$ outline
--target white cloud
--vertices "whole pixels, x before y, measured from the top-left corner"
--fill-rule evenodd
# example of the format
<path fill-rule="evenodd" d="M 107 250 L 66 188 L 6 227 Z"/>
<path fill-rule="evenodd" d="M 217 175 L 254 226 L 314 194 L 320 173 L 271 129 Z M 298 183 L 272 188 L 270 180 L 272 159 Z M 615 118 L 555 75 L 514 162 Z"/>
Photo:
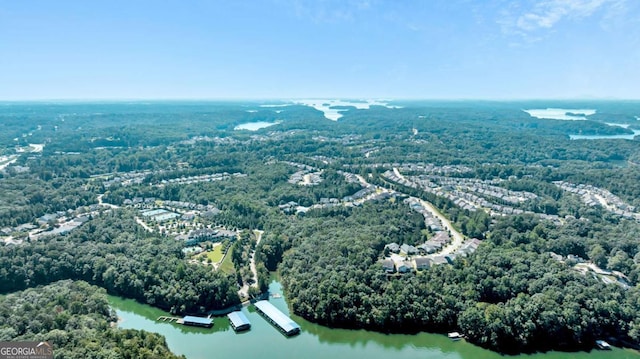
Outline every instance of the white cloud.
<path fill-rule="evenodd" d="M 520 16 L 517 20 L 517 27 L 525 31 L 532 31 L 541 28 L 550 28 L 560 21 L 564 18 L 582 18 L 591 16 L 597 10 L 602 7 L 605 3 L 610 2 L 609 0 L 549 0 L 537 4 L 533 10 Z"/>
<path fill-rule="evenodd" d="M 551 29 L 559 23 L 565 20 L 578 20 L 590 17 L 600 11 L 606 11 L 606 14 L 611 14 L 614 9 L 619 10 L 626 0 L 545 0 L 535 3 L 530 9 L 525 9 L 513 4 L 502 11 L 501 17 L 498 22 L 501 26 L 504 33 L 526 36 L 535 31 Z"/>

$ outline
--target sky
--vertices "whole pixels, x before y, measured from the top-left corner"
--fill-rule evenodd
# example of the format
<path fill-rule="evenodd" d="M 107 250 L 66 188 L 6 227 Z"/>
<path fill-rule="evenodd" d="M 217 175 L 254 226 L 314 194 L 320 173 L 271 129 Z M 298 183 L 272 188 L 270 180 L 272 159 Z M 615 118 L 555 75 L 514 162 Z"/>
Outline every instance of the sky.
<path fill-rule="evenodd" d="M 0 100 L 89 99 L 280 99 L 299 98 L 466 99 L 640 99 L 640 0 L 345 0 L 147 1 L 143 0 L 73 1 L 0 0 Z"/>

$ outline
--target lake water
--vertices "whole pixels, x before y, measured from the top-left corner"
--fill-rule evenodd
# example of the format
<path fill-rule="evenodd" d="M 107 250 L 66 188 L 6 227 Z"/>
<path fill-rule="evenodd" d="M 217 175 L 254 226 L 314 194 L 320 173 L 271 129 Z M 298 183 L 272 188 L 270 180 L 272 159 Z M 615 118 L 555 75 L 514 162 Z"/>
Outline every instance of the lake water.
<path fill-rule="evenodd" d="M 633 140 L 635 136 L 636 136 L 640 135 L 640 130 L 632 130 L 634 134 L 612 135 L 569 135 L 570 140 L 579 140 L 583 139 L 587 140 L 606 139 L 622 139 Z"/>
<path fill-rule="evenodd" d="M 272 126 L 278 124 L 278 122 L 271 122 L 257 121 L 259 122 L 254 122 L 241 124 L 234 127 L 234 130 L 243 130 L 256 131 L 260 129 Z"/>
<path fill-rule="evenodd" d="M 371 99 L 365 100 L 349 100 L 327 99 L 310 99 L 306 100 L 298 100 L 296 103 L 311 107 L 319 111 L 323 112 L 324 117 L 333 121 L 338 121 L 343 116 L 342 112 L 349 111 L 343 107 L 353 107 L 360 110 L 366 109 L 370 109 L 371 106 L 382 106 L 391 109 L 403 108 L 401 106 L 391 105 L 386 101 L 382 100 L 375 100 Z"/>
<path fill-rule="evenodd" d="M 572 109 L 550 108 L 544 109 L 536 109 L 522 110 L 530 115 L 530 116 L 541 119 L 571 120 L 586 120 L 586 116 L 592 115 L 596 113 L 596 109 Z"/>
<path fill-rule="evenodd" d="M 422 333 L 415 335 L 388 335 L 360 330 L 331 329 L 308 322 L 297 316 L 291 316 L 301 326 L 302 334 L 289 338 L 284 336 L 255 311 L 253 306 L 242 309 L 252 325 L 251 330 L 241 333 L 235 333 L 225 317 L 214 318 L 214 327 L 210 329 L 190 327 L 155 321 L 160 316 L 169 314 L 158 309 L 126 299 L 110 296 L 109 301 L 120 319 L 119 327 L 146 330 L 164 335 L 171 350 L 175 353 L 184 355 L 189 359 L 228 358 L 240 359 L 247 358 L 275 359 L 292 358 L 318 359 L 322 358 L 341 359 L 365 358 L 370 359 L 401 359 L 418 358 L 441 359 L 502 359 L 506 358 L 521 359 L 574 359 L 639 359 L 640 355 L 637 351 L 615 348 L 611 351 L 599 351 L 571 353 L 552 352 L 543 354 L 512 356 L 503 356 L 462 341 L 453 342 L 444 335 Z M 273 304 L 285 313 L 289 313 L 284 297 L 269 299 Z M 270 292 L 282 294 L 280 283 L 273 281 L 270 286 Z"/>

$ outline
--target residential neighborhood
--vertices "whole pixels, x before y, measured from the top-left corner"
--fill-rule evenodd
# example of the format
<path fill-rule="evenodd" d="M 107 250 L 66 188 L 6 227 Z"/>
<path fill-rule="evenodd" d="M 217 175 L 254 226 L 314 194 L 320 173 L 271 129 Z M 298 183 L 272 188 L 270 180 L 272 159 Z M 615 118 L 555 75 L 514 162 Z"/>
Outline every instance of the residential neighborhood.
<path fill-rule="evenodd" d="M 394 168 L 383 173 L 383 177 L 388 181 L 416 189 L 420 189 L 432 194 L 449 199 L 456 205 L 469 211 L 485 210 L 493 216 L 500 216 L 529 213 L 557 223 L 561 222 L 559 216 L 542 213 L 537 213 L 517 207 L 518 205 L 537 198 L 533 193 L 521 191 L 511 191 L 495 185 L 500 184 L 500 180 L 484 180 L 434 175 L 405 176 L 401 174 L 398 168 Z"/>
<path fill-rule="evenodd" d="M 420 245 L 416 246 L 405 244 L 399 245 L 395 242 L 385 245 L 384 257 L 381 261 L 383 271 L 388 274 L 401 274 L 426 270 L 437 265 L 448 264 L 452 264 L 455 258 L 466 257 L 474 253 L 483 241 L 474 238 L 465 240 L 460 246 L 450 253 L 445 254 L 441 249 L 443 245 L 450 242 L 440 242 L 446 237 L 440 234 L 445 232 L 438 232 L 435 236 L 424 243 Z M 434 238 L 440 235 L 439 238 Z"/>
<path fill-rule="evenodd" d="M 554 184 L 563 190 L 578 195 L 585 204 L 589 206 L 600 206 L 608 211 L 629 219 L 634 219 L 640 222 L 640 213 L 636 212 L 636 208 L 626 203 L 609 191 L 604 189 L 598 188 L 592 185 L 578 184 L 562 181 L 555 181 Z"/>

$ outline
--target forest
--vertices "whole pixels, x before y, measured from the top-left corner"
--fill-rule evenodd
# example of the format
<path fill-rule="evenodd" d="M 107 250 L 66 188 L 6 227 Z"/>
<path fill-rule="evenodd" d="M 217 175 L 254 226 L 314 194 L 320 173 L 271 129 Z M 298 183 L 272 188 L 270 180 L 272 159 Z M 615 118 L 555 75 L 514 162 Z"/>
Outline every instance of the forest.
<path fill-rule="evenodd" d="M 462 331 L 470 342 L 504 353 L 590 349 L 596 339 L 607 338 L 618 345 L 637 346 L 640 341 L 640 248 L 636 238 L 640 230 L 636 208 L 640 208 L 640 143 L 635 140 L 569 140 L 569 135 L 620 135 L 639 129 L 640 102 L 513 102 L 399 101 L 394 109 L 379 106 L 364 110 L 347 107 L 340 121 L 328 121 L 318 110 L 298 104 L 271 109 L 258 102 L 159 102 L 151 104 L 11 104 L 0 109 L 0 154 L 16 160 L 0 172 L 0 287 L 2 293 L 40 292 L 61 280 L 85 281 L 112 294 L 138 300 L 177 314 L 206 312 L 239 304 L 238 289 L 253 280 L 249 262 L 254 252 L 259 283 L 248 292 L 253 296 L 267 289 L 270 273 L 278 271 L 293 312 L 311 321 L 332 327 L 363 328 L 391 333 Z M 137 210 L 125 204 L 136 197 L 214 206 L 220 211 L 203 222 L 240 231 L 239 238 L 226 244 L 233 269 L 228 273 L 190 262 L 182 244 L 166 233 L 149 232 L 136 223 Z M 403 201 L 411 196 L 432 203 L 464 237 L 483 240 L 476 253 L 419 272 L 388 276 L 381 267 L 385 245 L 391 243 L 418 245 L 434 235 L 422 216 Z M 405 176 L 484 181 L 504 190 L 527 192 L 532 198 L 510 205 L 519 212 L 508 214 L 467 206 L 428 189 L 388 180 L 384 172 L 400 168 Z M 89 212 L 89 221 L 69 233 L 31 240 L 30 231 L 59 227 L 55 219 L 42 224 L 41 217 L 53 213 L 66 216 Z M 598 108 L 585 121 L 560 121 L 530 117 L 522 108 Z M 575 258 L 624 275 L 628 287 L 606 283 L 598 276 L 578 272 L 575 259 L 559 261 L 555 256 Z M 257 131 L 236 131 L 234 126 L 257 121 L 279 123 Z M 596 204 L 602 193 L 623 204 L 618 214 L 611 204 Z M 581 187 L 573 194 L 558 187 L 558 180 Z M 228 173 L 215 181 L 194 181 L 194 177 Z M 459 193 L 459 185 L 442 185 L 443 192 Z M 585 188 L 596 188 L 600 191 L 587 202 Z M 29 144 L 45 144 L 42 152 L 29 152 Z M 385 191 L 394 195 L 368 199 Z M 264 231 L 258 244 L 254 230 Z"/>
<path fill-rule="evenodd" d="M 336 327 L 363 328 L 388 332 L 413 332 L 424 331 L 446 332 L 461 329 L 473 343 L 506 353 L 514 353 L 556 349 L 566 350 L 589 349 L 597 338 L 618 338 L 620 343 L 639 341 L 640 314 L 637 310 L 640 293 L 636 287 L 626 290 L 580 274 L 569 266 L 552 259 L 549 249 L 564 253 L 574 253 L 574 248 L 566 248 L 567 244 L 582 238 L 575 224 L 561 234 L 553 233 L 549 224 L 536 220 L 533 216 L 513 217 L 500 221 L 492 231 L 488 240 L 470 257 L 458 260 L 451 266 L 435 266 L 426 271 L 390 278 L 382 271 L 378 258 L 386 238 L 413 240 L 421 234 L 410 231 L 419 229 L 419 223 L 406 223 L 407 215 L 392 206 L 377 210 L 379 217 L 365 208 L 356 210 L 343 217 L 333 217 L 314 222 L 295 224 L 278 235 L 282 238 L 289 238 L 294 249 L 285 253 L 280 268 L 283 284 L 292 297 L 291 304 L 294 311 L 309 320 Z M 638 267 L 621 248 L 637 253 L 637 242 L 632 233 L 610 242 L 602 254 L 615 252 L 616 269 L 629 265 L 636 277 Z M 600 243 L 593 247 L 591 255 L 596 257 Z M 595 225 L 587 231 L 596 232 L 602 229 Z M 372 233 L 360 230 L 363 223 Z M 398 233 L 389 233 L 389 228 L 395 229 Z M 639 229 L 633 223 L 634 233 Z"/>
<path fill-rule="evenodd" d="M 82 281 L 65 280 L 16 292 L 0 298 L 0 341 L 46 341 L 53 345 L 54 358 L 95 358 L 99 359 L 116 358 L 179 358 L 170 352 L 164 338 L 160 335 L 143 331 L 118 329 L 112 325 L 117 319 L 114 311 L 110 308 L 105 290 Z"/>
<path fill-rule="evenodd" d="M 6 293 L 46 284 L 65 279 L 83 280 L 102 287 L 112 294 L 120 295 L 153 305 L 174 313 L 203 313 L 209 310 L 225 308 L 240 303 L 232 279 L 220 272 L 213 272 L 203 267 L 186 263 L 183 259 L 182 245 L 176 241 L 151 235 L 140 228 L 126 212 L 117 211 L 103 214 L 66 236 L 54 236 L 20 246 L 0 246 L 0 288 Z"/>

